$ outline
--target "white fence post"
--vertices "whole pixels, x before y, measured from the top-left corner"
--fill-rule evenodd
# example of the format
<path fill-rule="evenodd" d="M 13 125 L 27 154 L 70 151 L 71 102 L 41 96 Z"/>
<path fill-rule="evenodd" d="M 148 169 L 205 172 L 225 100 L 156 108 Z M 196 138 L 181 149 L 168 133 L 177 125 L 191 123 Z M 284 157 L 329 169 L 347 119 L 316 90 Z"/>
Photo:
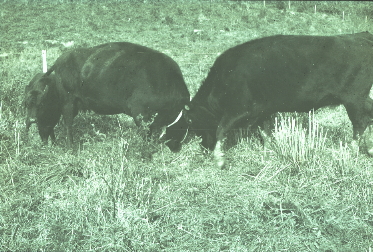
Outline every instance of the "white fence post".
<path fill-rule="evenodd" d="M 46 50 L 42 50 L 42 54 L 43 66 L 43 73 L 46 73 L 47 71 L 47 67 L 46 54 Z"/>

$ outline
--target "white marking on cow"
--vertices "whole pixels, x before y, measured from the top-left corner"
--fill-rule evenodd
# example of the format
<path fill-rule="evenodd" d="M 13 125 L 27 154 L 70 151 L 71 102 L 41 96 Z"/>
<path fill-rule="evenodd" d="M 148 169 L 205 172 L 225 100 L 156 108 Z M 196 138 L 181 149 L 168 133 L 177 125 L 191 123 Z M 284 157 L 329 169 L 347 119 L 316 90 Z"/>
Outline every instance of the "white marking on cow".
<path fill-rule="evenodd" d="M 216 163 L 218 167 L 222 169 L 224 167 L 225 163 L 224 153 L 222 151 L 222 142 L 219 140 L 218 140 L 215 147 L 214 152 L 213 152 Z"/>
<path fill-rule="evenodd" d="M 175 122 L 173 122 L 170 124 L 166 126 L 169 127 L 173 125 L 178 122 L 182 115 L 182 111 L 183 112 L 182 110 L 177 117 L 174 121 Z"/>
<path fill-rule="evenodd" d="M 159 138 L 160 139 L 166 134 L 166 130 L 167 126 L 163 126 L 162 128 L 161 126 L 161 134 Z"/>
<path fill-rule="evenodd" d="M 47 71 L 47 65 L 46 54 L 46 50 L 42 50 L 42 55 L 43 69 L 43 73 L 46 73 Z"/>
<path fill-rule="evenodd" d="M 101 47 L 103 48 L 98 49 L 88 57 L 83 66 L 81 72 L 82 77 L 84 78 L 88 78 L 92 73 L 94 69 L 94 60 L 95 58 L 99 58 L 98 55 L 103 51 L 108 49 L 105 47 Z"/>

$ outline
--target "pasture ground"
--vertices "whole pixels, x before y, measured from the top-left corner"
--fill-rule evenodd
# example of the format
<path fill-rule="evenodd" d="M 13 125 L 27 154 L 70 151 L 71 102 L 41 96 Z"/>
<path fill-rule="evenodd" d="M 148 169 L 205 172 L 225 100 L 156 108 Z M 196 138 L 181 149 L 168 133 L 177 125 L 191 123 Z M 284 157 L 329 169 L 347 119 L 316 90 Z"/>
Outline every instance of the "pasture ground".
<path fill-rule="evenodd" d="M 257 2 L 235 1 L 230 2 L 208 1 L 40 1 L 2 1 L 0 6 L 0 251 L 298 251 L 373 251 L 373 161 L 347 144 L 352 138 L 351 124 L 343 107 L 327 108 L 316 111 L 314 116 L 287 114 L 278 116 L 278 124 L 272 142 L 264 150 L 257 139 L 243 136 L 245 132 L 234 132 L 239 143 L 227 150 L 226 156 L 229 163 L 226 170 L 216 169 L 211 154 L 203 155 L 198 144 L 201 139 L 191 136 L 179 154 L 173 154 L 163 145 L 142 141 L 143 129 L 134 128 L 132 120 L 125 115 L 101 116 L 90 113 L 82 113 L 75 118 L 74 124 L 77 153 L 66 152 L 65 133 L 61 124 L 56 127 L 58 146 L 43 148 L 35 126 L 31 129 L 31 139 L 27 145 L 21 138 L 24 127 L 23 90 L 32 77 L 41 70 L 41 50 L 46 48 L 49 67 L 67 47 L 92 46 L 111 41 L 127 41 L 147 46 L 161 51 L 172 57 L 180 66 L 193 97 L 216 57 L 226 49 L 252 39 L 277 34 L 333 35 L 367 31 L 373 32 L 373 5 L 369 2 L 292 2 Z M 154 152 L 152 159 L 147 158 Z"/>

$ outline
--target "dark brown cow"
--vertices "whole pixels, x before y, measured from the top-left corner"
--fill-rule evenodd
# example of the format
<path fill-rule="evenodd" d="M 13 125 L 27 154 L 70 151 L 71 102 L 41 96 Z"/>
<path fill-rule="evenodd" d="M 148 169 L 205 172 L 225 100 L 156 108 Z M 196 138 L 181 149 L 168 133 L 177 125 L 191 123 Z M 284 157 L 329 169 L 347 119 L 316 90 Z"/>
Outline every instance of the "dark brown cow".
<path fill-rule="evenodd" d="M 58 122 L 62 113 L 67 131 L 67 143 L 70 148 L 73 142 L 72 126 L 74 118 L 80 110 L 91 110 L 99 114 L 109 115 L 123 113 L 133 117 L 137 126 L 143 121 L 148 122 L 156 115 L 150 127 L 151 131 L 157 128 L 161 128 L 172 123 L 181 111 L 185 104 L 189 103 L 190 96 L 178 64 L 169 57 L 164 54 L 146 47 L 126 42 L 115 42 L 88 48 L 79 48 L 62 54 L 48 72 L 36 75 L 26 88 L 26 95 L 25 104 L 27 109 L 26 128 L 27 132 L 32 122 L 37 123 L 42 142 L 47 145 L 49 135 L 54 142 L 55 138 L 53 129 Z M 179 149 L 181 139 L 171 130 L 167 130 L 167 144 L 173 152 Z"/>
<path fill-rule="evenodd" d="M 189 123 L 192 130 L 202 137 L 202 144 L 205 148 L 214 149 L 214 156 L 219 167 L 224 167 L 224 159 L 222 149 L 222 142 L 227 132 L 233 128 L 245 125 L 254 127 L 261 126 L 270 115 L 276 112 L 305 112 L 325 106 L 343 104 L 353 125 L 353 138 L 357 139 L 363 133 L 373 117 L 373 100 L 368 97 L 373 81 L 373 35 L 367 32 L 354 34 L 331 36 L 306 36 L 280 35 L 256 39 L 234 47 L 227 50 L 217 58 L 204 82 L 191 102 L 189 109 L 185 111 L 185 120 Z"/>

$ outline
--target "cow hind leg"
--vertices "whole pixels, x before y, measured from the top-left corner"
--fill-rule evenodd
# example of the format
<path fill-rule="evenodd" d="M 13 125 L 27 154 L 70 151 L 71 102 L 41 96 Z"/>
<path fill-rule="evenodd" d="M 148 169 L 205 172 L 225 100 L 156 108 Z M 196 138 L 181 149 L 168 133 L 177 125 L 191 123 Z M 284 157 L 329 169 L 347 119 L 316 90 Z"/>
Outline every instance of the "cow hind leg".
<path fill-rule="evenodd" d="M 56 139 L 54 131 L 54 129 L 52 128 L 50 133 L 50 137 L 53 145 L 56 145 Z"/>
<path fill-rule="evenodd" d="M 353 139 L 351 145 L 353 149 L 357 149 L 362 146 L 364 150 L 371 156 L 373 155 L 373 144 L 371 128 L 373 113 L 372 105 L 373 101 L 368 97 L 364 105 L 356 106 L 345 106 L 346 110 L 351 121 L 353 126 Z M 366 130 L 368 126 L 369 126 L 369 130 Z"/>
<path fill-rule="evenodd" d="M 354 140 L 358 140 L 360 136 L 362 136 L 365 130 L 370 123 L 371 123 L 372 119 L 368 113 L 367 114 L 363 106 L 360 107 L 356 106 L 347 106 L 349 105 L 345 106 L 345 107 L 353 127 L 353 138 Z"/>

